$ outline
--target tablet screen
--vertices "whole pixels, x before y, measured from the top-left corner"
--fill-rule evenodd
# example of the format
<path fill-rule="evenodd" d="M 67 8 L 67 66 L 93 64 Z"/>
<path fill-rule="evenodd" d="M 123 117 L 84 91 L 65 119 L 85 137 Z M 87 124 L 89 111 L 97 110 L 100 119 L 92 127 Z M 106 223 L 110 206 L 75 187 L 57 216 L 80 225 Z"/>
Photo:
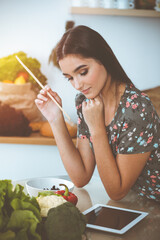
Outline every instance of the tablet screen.
<path fill-rule="evenodd" d="M 115 233 L 123 234 L 146 216 L 148 215 L 148 213 L 139 211 L 122 208 L 115 207 L 99 204 L 97 204 L 92 207 L 84 212 L 86 216 L 87 222 L 87 227 L 99 230 L 107 231 Z"/>
<path fill-rule="evenodd" d="M 124 210 L 109 208 L 103 207 L 99 207 L 94 210 L 93 210 L 86 215 L 87 219 L 87 223 L 100 226 L 110 228 L 117 229 L 119 230 L 123 228 L 128 224 L 139 216 L 140 216 L 140 214 L 132 212 L 124 211 Z"/>

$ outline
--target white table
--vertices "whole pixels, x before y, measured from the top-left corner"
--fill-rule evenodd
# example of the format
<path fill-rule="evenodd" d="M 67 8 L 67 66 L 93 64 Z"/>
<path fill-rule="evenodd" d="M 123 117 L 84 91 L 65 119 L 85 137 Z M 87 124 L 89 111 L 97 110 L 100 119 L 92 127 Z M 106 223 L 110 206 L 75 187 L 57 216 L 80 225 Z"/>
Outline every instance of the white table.
<path fill-rule="evenodd" d="M 89 240 L 112 240 L 110 239 L 118 240 L 122 239 L 129 240 L 160 240 L 160 203 L 157 203 L 152 200 L 148 200 L 141 197 L 137 196 L 138 195 L 131 190 L 128 195 L 123 199 L 119 201 L 112 201 L 106 193 L 104 188 L 99 178 L 94 176 L 89 183 L 85 187 L 81 188 L 77 188 L 75 187 L 73 192 L 78 196 L 78 202 L 77 206 L 82 212 L 93 205 L 97 203 L 107 204 L 109 205 L 136 210 L 145 211 L 149 213 L 149 215 L 139 223 L 123 235 L 119 235 L 93 230 L 87 229 L 87 233 Z M 20 180 L 12 183 L 15 184 L 20 184 L 24 186 L 24 190 L 26 191 L 25 184 L 26 180 Z M 68 179 L 68 176 L 58 176 L 62 178 Z"/>

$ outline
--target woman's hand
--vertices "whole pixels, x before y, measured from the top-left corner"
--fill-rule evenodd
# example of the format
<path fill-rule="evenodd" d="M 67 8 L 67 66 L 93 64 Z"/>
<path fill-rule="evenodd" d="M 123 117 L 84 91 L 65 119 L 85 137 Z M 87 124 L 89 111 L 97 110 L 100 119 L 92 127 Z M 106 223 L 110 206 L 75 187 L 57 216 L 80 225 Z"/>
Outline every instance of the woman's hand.
<path fill-rule="evenodd" d="M 101 126 L 101 124 L 105 125 L 104 116 L 104 106 L 103 101 L 100 96 L 97 96 L 97 97 L 86 102 L 85 100 L 82 104 L 82 112 L 84 116 L 85 121 L 88 126 L 91 133 L 91 134 L 99 129 L 99 126 Z"/>
<path fill-rule="evenodd" d="M 47 92 L 49 92 L 58 103 L 61 107 L 62 103 L 61 99 L 56 92 L 53 92 L 49 86 L 45 86 L 45 88 L 41 90 L 40 91 L 38 95 L 37 94 L 37 99 L 35 99 L 35 102 L 38 108 L 44 116 L 50 123 L 54 122 L 63 115 L 62 114 L 62 113 L 58 106 L 54 103 L 48 95 Z"/>

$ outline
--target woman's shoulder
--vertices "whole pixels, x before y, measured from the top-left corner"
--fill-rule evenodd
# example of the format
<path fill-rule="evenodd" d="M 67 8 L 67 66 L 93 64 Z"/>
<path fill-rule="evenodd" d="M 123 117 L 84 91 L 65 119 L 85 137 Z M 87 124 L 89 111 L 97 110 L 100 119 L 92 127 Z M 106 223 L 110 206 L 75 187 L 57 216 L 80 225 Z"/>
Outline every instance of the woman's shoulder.
<path fill-rule="evenodd" d="M 129 86 L 127 86 L 125 94 L 125 98 L 123 104 L 125 108 L 126 112 L 128 112 L 132 113 L 133 116 L 132 117 L 135 115 L 137 118 L 137 114 L 140 114 L 139 117 L 142 116 L 148 117 L 146 116 L 152 114 L 156 112 L 154 107 L 150 99 L 147 94 L 142 91 L 141 91 L 134 86 L 132 85 Z"/>
<path fill-rule="evenodd" d="M 126 92 L 127 100 L 133 104 L 133 103 L 141 101 L 139 102 L 151 102 L 151 101 L 147 94 L 137 88 L 132 84 L 130 86 L 129 84 L 126 88 Z"/>
<path fill-rule="evenodd" d="M 156 131 L 160 132 L 160 119 L 151 101 L 147 95 L 138 89 L 133 86 L 127 86 L 122 100 L 121 101 L 119 110 L 117 116 L 115 120 L 117 120 L 123 124 L 123 123 L 127 123 L 128 125 L 133 127 L 134 126 L 138 129 L 153 126 L 157 129 Z"/>

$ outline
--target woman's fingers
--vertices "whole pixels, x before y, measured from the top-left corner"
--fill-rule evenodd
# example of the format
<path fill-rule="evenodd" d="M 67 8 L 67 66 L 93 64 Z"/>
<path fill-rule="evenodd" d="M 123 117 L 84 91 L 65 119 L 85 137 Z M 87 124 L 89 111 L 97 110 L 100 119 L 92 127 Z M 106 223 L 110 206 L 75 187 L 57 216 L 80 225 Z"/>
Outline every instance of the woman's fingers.
<path fill-rule="evenodd" d="M 90 105 L 91 106 L 95 104 L 101 103 L 102 102 L 101 98 L 97 96 L 98 97 L 96 97 L 92 99 L 87 99 L 84 101 L 83 102 L 84 107 L 85 106 L 89 106 Z"/>
<path fill-rule="evenodd" d="M 37 97 L 38 99 L 45 102 L 49 100 L 47 99 L 49 98 L 45 97 L 46 96 L 40 93 L 37 95 Z"/>
<path fill-rule="evenodd" d="M 37 96 L 37 101 L 36 99 L 35 103 L 39 104 L 43 105 L 42 104 L 47 102 L 48 100 L 52 101 L 49 95 L 49 94 L 52 95 L 53 98 L 60 104 L 61 104 L 61 99 L 57 93 L 52 91 L 52 90 L 47 84 L 43 89 L 42 88 Z"/>
<path fill-rule="evenodd" d="M 56 92 L 52 91 L 52 89 L 47 85 L 46 85 L 43 90 L 45 95 L 46 93 L 48 97 L 48 95 L 47 92 L 51 94 L 54 98 L 57 98 L 57 100 L 60 100 L 60 98 Z"/>
<path fill-rule="evenodd" d="M 36 106 L 37 105 L 42 105 L 43 103 L 43 101 L 39 99 L 35 99 Z"/>

